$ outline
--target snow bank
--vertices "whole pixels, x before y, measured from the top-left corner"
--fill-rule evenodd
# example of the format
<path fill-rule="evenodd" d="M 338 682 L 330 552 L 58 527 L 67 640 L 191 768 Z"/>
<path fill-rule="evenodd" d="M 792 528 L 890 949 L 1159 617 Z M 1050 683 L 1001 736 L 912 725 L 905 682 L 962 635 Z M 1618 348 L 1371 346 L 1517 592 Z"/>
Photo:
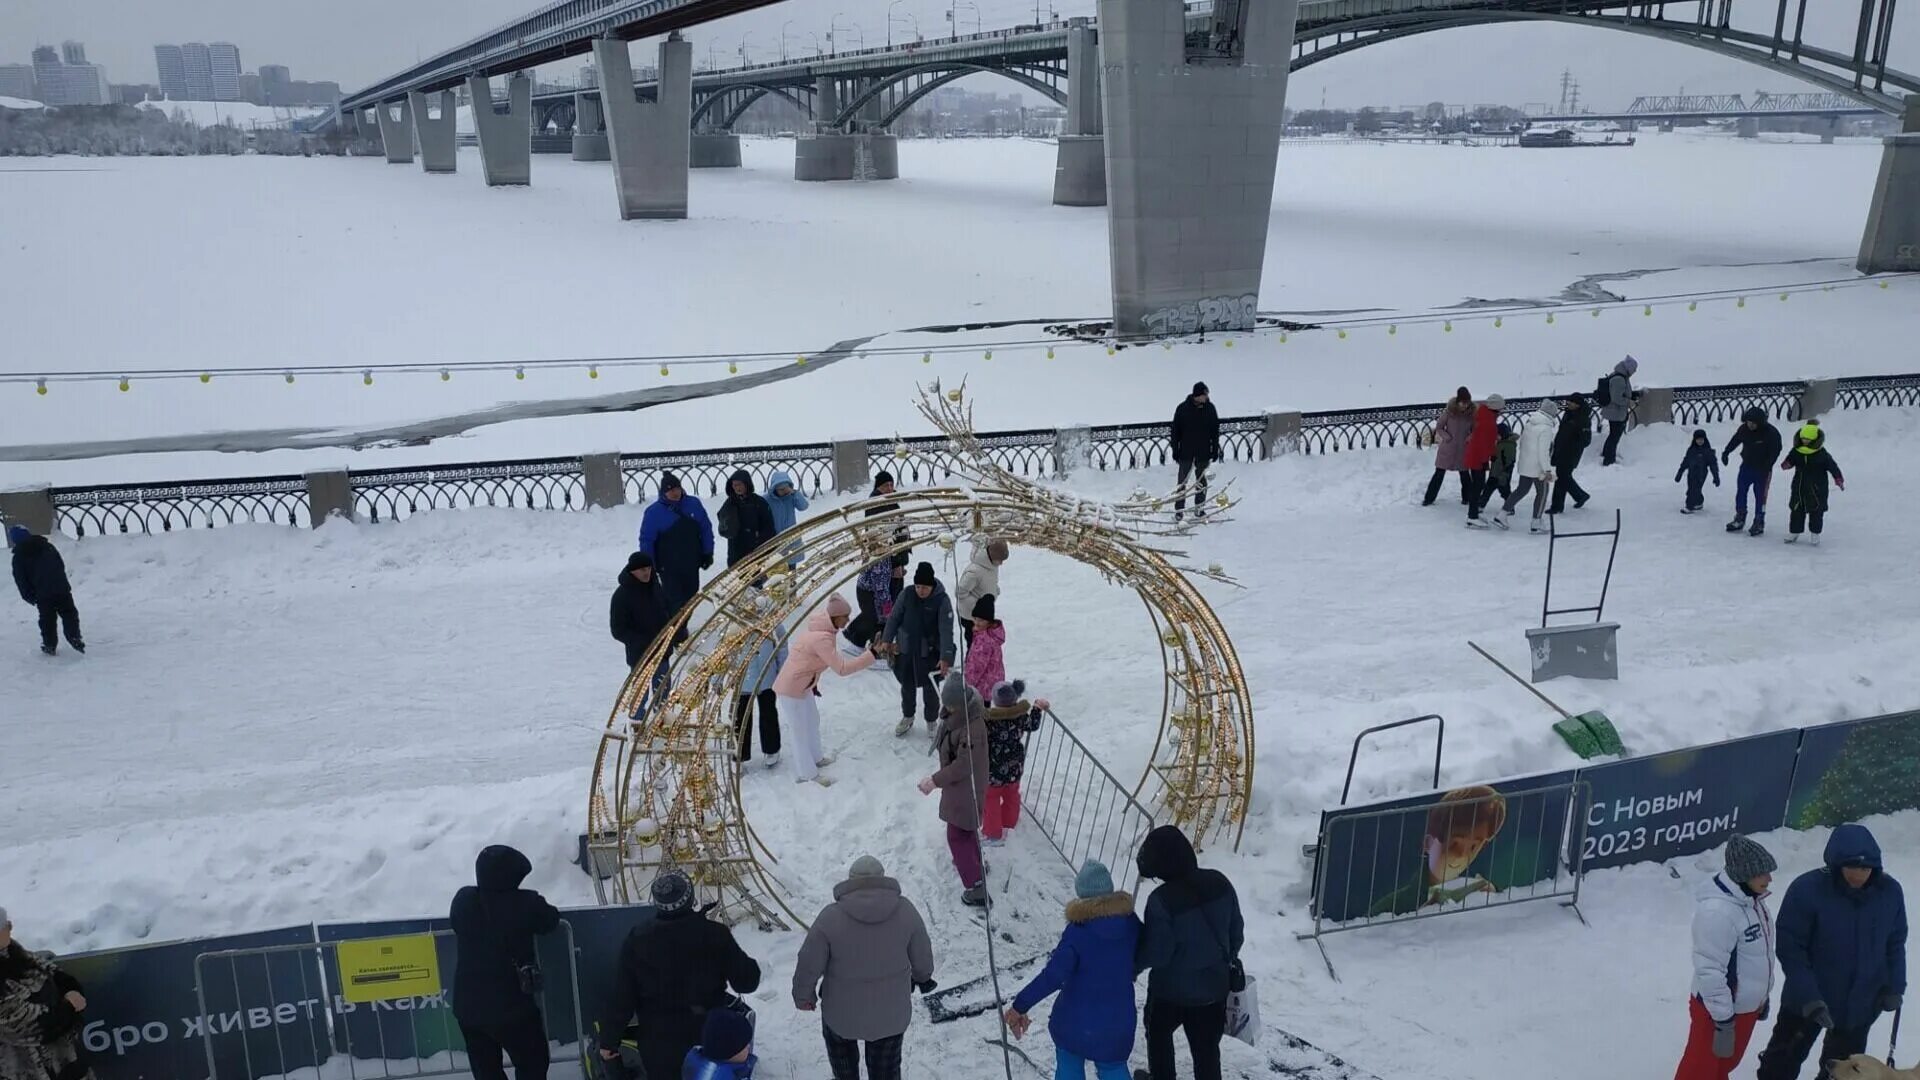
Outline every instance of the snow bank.
<path fill-rule="evenodd" d="M 25 110 L 35 110 L 47 108 L 44 104 L 38 101 L 5 96 L 0 96 L 0 109 Z"/>

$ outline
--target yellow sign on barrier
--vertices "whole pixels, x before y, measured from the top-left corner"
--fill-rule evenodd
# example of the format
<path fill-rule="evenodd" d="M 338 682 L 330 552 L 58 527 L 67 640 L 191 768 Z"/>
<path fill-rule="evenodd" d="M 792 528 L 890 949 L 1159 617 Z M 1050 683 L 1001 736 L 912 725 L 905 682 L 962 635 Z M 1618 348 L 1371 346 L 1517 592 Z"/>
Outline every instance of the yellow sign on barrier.
<path fill-rule="evenodd" d="M 336 948 L 342 995 L 347 1002 L 361 1003 L 438 994 L 441 988 L 435 938 L 428 934 L 340 942 Z"/>

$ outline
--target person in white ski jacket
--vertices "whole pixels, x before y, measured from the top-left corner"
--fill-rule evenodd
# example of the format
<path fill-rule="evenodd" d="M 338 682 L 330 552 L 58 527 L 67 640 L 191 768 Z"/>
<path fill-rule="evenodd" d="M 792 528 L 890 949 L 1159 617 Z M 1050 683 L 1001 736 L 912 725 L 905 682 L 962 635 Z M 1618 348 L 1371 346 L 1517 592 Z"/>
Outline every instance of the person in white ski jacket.
<path fill-rule="evenodd" d="M 1674 1080 L 1726 1080 L 1743 1056 L 1757 1021 L 1766 1015 L 1773 987 L 1774 926 L 1765 902 L 1776 861 L 1759 843 L 1737 834 L 1728 840 L 1723 870 L 1698 887 L 1692 927 L 1692 985 L 1689 1038 Z"/>
<path fill-rule="evenodd" d="M 965 643 L 970 648 L 973 634 L 972 613 L 982 596 L 993 595 L 997 598 L 1000 591 L 999 577 L 1000 565 L 1006 561 L 1011 551 L 1006 540 L 989 538 L 974 546 L 968 564 L 961 573 L 956 586 L 955 611 L 961 621 Z"/>
<path fill-rule="evenodd" d="M 1528 415 L 1522 424 L 1517 447 L 1512 491 L 1505 501 L 1501 513 L 1492 520 L 1500 528 L 1508 528 L 1514 509 L 1530 490 L 1534 495 L 1530 532 L 1542 531 L 1547 496 L 1553 483 L 1552 448 L 1557 433 L 1560 408 L 1558 401 L 1549 398 L 1541 401 L 1536 411 Z"/>

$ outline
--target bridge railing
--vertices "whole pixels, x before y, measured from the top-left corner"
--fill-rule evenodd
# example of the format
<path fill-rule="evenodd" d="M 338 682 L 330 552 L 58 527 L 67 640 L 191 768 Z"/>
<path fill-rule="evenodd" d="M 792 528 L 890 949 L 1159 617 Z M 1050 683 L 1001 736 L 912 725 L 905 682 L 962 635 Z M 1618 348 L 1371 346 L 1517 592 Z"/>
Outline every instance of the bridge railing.
<path fill-rule="evenodd" d="M 302 476 L 278 476 L 45 489 L 8 494 L 0 503 L 0 512 L 33 528 L 47 525 L 75 538 L 114 534 L 150 534 L 242 524 L 306 527 L 314 523 L 319 475 L 342 477 L 348 490 L 343 503 L 357 520 L 388 523 L 431 510 L 493 508 L 572 511 L 647 501 L 657 495 L 661 474 L 673 471 L 691 493 L 718 497 L 733 472 L 744 468 L 764 493 L 775 471 L 785 472 L 801 492 L 865 491 L 873 474 L 887 469 L 904 485 L 942 483 L 952 476 L 942 438 L 914 437 L 505 461 Z M 1816 383 L 1787 380 L 1647 390 L 1632 420 L 1697 425 L 1733 422 L 1752 406 L 1783 422 L 1831 410 L 1920 406 L 1920 373 L 1852 377 Z M 1261 414 L 1221 420 L 1221 450 L 1225 461 L 1251 462 L 1286 453 L 1323 454 L 1429 445 L 1439 402 L 1363 409 Z M 981 433 L 988 457 L 1013 474 L 1038 478 L 1061 476 L 1081 467 L 1110 472 L 1170 467 L 1167 422 L 1149 422 L 1064 430 L 1032 429 Z M 1508 398 L 1507 413 L 1518 418 L 1537 407 L 1538 397 Z"/>

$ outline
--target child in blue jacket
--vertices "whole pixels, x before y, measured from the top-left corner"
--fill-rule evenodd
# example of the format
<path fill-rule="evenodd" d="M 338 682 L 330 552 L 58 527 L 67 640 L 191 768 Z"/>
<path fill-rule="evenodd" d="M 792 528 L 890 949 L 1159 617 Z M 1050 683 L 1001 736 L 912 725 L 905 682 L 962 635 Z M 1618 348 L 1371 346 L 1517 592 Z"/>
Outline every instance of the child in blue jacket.
<path fill-rule="evenodd" d="M 1017 994 L 1004 1019 L 1018 1039 L 1030 1028 L 1029 1012 L 1046 997 L 1059 992 L 1047 1029 L 1056 1047 L 1056 1080 L 1084 1080 L 1087 1062 L 1094 1063 L 1097 1080 L 1129 1080 L 1128 1062 L 1135 1038 L 1134 953 L 1142 929 L 1130 893 L 1116 891 L 1108 867 L 1089 859 L 1075 879 L 1076 898 L 1066 906 L 1067 927 L 1044 969 Z"/>
<path fill-rule="evenodd" d="M 1676 484 L 1685 476 L 1688 485 L 1683 513 L 1692 514 L 1704 507 L 1704 484 L 1710 472 L 1715 487 L 1720 486 L 1719 464 L 1704 429 L 1696 429 L 1675 477 Z"/>
<path fill-rule="evenodd" d="M 730 1009 L 718 1008 L 707 1012 L 700 1044 L 689 1051 L 682 1068 L 681 1080 L 751 1080 L 758 1059 L 752 1052 L 753 1022 L 746 1014 Z"/>

